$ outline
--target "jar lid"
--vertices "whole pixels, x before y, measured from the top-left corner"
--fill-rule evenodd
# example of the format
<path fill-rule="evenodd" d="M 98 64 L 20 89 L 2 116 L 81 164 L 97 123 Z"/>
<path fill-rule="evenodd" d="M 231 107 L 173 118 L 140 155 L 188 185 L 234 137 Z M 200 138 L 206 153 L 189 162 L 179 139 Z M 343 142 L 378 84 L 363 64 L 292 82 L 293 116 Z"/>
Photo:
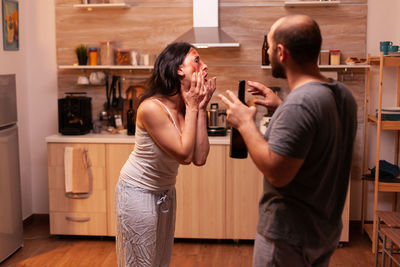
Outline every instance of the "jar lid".
<path fill-rule="evenodd" d="M 88 50 L 91 51 L 97 51 L 97 47 L 89 47 Z"/>
<path fill-rule="evenodd" d="M 340 50 L 330 50 L 330 52 L 340 52 Z"/>

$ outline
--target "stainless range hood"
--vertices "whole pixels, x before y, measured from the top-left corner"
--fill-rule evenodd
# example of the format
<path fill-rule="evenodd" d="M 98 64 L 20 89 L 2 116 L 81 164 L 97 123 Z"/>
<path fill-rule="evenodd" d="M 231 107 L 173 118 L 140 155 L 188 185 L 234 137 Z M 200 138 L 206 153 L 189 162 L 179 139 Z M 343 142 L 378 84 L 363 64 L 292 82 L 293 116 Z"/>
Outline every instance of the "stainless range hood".
<path fill-rule="evenodd" d="M 193 0 L 193 28 L 175 40 L 178 41 L 182 41 L 190 43 L 198 48 L 219 47 L 238 47 L 241 45 L 227 34 L 219 27 L 218 6 L 218 0 Z"/>

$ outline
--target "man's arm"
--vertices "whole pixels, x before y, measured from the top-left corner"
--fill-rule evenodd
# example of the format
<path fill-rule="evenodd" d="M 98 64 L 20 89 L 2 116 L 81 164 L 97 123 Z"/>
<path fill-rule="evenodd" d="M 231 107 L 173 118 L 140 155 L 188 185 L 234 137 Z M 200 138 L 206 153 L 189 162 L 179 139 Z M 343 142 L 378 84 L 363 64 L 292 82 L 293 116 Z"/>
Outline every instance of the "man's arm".
<path fill-rule="evenodd" d="M 290 183 L 294 178 L 304 161 L 304 160 L 296 158 L 284 156 L 274 152 L 270 148 L 269 144 L 263 137 L 256 126 L 255 122 L 253 120 L 241 125 L 238 129 L 244 139 L 250 155 L 257 167 L 271 184 L 276 187 L 283 187 Z"/>
<path fill-rule="evenodd" d="M 255 107 L 248 107 L 241 103 L 239 99 L 229 90 L 226 93 L 230 99 L 220 94 L 219 97 L 228 107 L 227 112 L 227 120 L 231 123 L 233 127 L 237 128 L 241 134 L 246 144 L 250 155 L 257 167 L 271 184 L 277 187 L 283 187 L 290 183 L 294 178 L 304 161 L 301 159 L 279 155 L 271 150 L 268 142 L 263 137 L 259 131 L 254 121 L 254 117 L 256 111 Z"/>

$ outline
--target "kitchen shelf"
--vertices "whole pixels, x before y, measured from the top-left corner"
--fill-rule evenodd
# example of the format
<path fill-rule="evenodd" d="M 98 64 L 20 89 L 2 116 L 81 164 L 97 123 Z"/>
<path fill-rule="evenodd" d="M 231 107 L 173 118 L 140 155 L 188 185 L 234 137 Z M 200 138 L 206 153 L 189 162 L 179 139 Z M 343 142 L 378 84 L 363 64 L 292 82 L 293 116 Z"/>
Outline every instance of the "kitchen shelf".
<path fill-rule="evenodd" d="M 285 1 L 284 4 L 285 7 L 329 7 L 338 6 L 340 3 L 340 1 Z"/>
<path fill-rule="evenodd" d="M 378 97 L 377 110 L 378 117 L 374 111 L 364 115 L 364 134 L 363 173 L 368 173 L 368 166 L 369 162 L 367 161 L 369 153 L 375 154 L 375 174 L 372 181 L 362 179 L 362 193 L 361 214 L 362 230 L 368 231 L 366 222 L 367 196 L 367 182 L 373 183 L 373 203 L 373 223 L 371 239 L 372 243 L 372 252 L 377 253 L 376 249 L 377 235 L 376 227 L 377 221 L 377 213 L 379 202 L 379 192 L 389 192 L 394 193 L 392 204 L 392 211 L 397 210 L 397 195 L 400 191 L 400 183 L 383 181 L 379 177 L 379 167 L 381 144 L 381 132 L 387 130 L 395 131 L 395 137 L 393 141 L 394 151 L 394 157 L 393 161 L 395 165 L 399 165 L 399 155 L 400 145 L 399 141 L 400 131 L 400 121 L 390 120 L 382 120 L 382 108 L 383 82 L 384 71 L 386 66 L 397 67 L 398 78 L 396 94 L 392 97 L 396 102 L 396 107 L 400 107 L 400 57 L 392 56 L 384 56 L 382 51 L 379 57 L 372 57 L 368 54 L 368 63 L 370 66 L 379 67 Z M 371 85 L 371 71 L 369 68 L 367 71 L 365 107 L 367 113 L 372 105 L 370 101 Z M 368 125 L 372 124 L 376 129 L 376 140 L 375 149 L 369 149 L 368 144 L 369 133 Z"/>
<path fill-rule="evenodd" d="M 137 66 L 127 65 L 61 65 L 60 64 L 59 69 L 79 69 L 83 70 L 88 69 L 107 70 L 151 70 L 155 67 L 151 65 L 141 65 Z"/>
<path fill-rule="evenodd" d="M 94 9 L 128 9 L 131 7 L 125 3 L 105 3 L 103 4 L 74 4 L 73 7 L 76 8 L 82 9 L 86 9 L 89 11 L 93 10 Z"/>
<path fill-rule="evenodd" d="M 382 120 L 381 123 L 381 129 L 384 130 L 400 130 L 400 121 Z M 373 123 L 377 123 L 378 120 L 374 114 L 368 114 L 368 121 Z"/>
<path fill-rule="evenodd" d="M 370 65 L 362 64 L 348 65 L 344 64 L 342 65 L 319 65 L 319 68 L 322 69 L 366 69 L 370 68 Z M 264 69 L 271 69 L 271 65 L 267 66 L 262 65 L 261 68 Z"/>

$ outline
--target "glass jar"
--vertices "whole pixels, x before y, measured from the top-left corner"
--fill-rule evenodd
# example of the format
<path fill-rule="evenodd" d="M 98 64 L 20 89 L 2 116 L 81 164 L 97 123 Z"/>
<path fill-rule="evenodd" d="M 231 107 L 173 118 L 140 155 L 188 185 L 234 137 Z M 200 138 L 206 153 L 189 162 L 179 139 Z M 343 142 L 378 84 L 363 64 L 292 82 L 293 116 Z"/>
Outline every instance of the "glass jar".
<path fill-rule="evenodd" d="M 116 49 L 115 55 L 115 59 L 116 65 L 130 65 L 131 63 L 131 58 L 130 60 L 131 52 L 129 49 Z"/>
<path fill-rule="evenodd" d="M 330 50 L 330 65 L 340 65 L 340 50 Z"/>
<path fill-rule="evenodd" d="M 98 61 L 98 51 L 97 47 L 89 47 L 89 65 L 97 65 Z"/>
<path fill-rule="evenodd" d="M 102 41 L 104 42 L 100 42 L 100 59 L 101 65 L 114 65 L 114 42 L 112 41 Z"/>

